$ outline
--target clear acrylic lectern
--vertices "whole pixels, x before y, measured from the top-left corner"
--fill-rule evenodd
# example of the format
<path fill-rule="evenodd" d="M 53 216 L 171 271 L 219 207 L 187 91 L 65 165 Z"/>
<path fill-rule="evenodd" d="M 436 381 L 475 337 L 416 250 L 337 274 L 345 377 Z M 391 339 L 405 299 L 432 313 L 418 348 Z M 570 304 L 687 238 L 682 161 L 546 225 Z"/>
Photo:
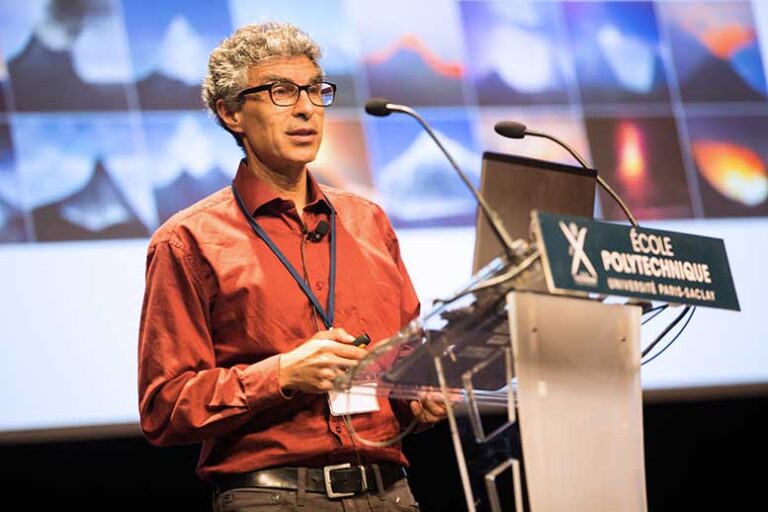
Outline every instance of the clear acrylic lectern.
<path fill-rule="evenodd" d="M 476 442 L 488 442 L 517 422 L 524 456 L 528 502 L 530 511 L 646 511 L 640 370 L 640 307 L 607 303 L 587 297 L 548 295 L 537 250 L 525 247 L 513 262 L 500 257 L 479 271 L 467 286 L 436 304 L 433 310 L 395 335 L 374 345 L 365 359 L 346 376 L 336 381 L 337 390 L 366 389 L 395 398 L 416 398 L 439 392 L 447 401 L 451 432 L 468 511 L 474 512 L 476 508 L 456 419 L 457 414 L 467 414 Z M 490 508 L 501 511 L 500 493 L 510 493 L 518 511 L 524 510 L 519 461 L 511 457 L 484 476 Z M 485 411 L 503 412 L 505 423 L 489 432 L 482 419 Z M 510 470 L 513 486 L 497 486 L 497 476 Z"/>

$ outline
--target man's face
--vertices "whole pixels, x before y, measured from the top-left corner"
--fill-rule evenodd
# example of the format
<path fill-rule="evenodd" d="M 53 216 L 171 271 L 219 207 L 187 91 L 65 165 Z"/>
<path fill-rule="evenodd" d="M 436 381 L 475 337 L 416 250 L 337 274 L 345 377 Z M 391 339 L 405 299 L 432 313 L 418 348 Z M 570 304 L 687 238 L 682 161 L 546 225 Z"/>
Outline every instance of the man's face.
<path fill-rule="evenodd" d="M 245 147 L 250 158 L 274 171 L 289 170 L 298 170 L 315 159 L 322 139 L 324 112 L 324 108 L 311 104 L 306 91 L 302 91 L 296 104 L 291 106 L 277 106 L 271 101 L 268 90 L 247 95 L 244 99 L 242 110 L 234 116 L 238 121 L 239 132 L 243 134 Z M 248 70 L 249 88 L 274 82 L 288 80 L 302 86 L 323 78 L 321 73 L 308 57 L 304 56 L 271 59 Z"/>

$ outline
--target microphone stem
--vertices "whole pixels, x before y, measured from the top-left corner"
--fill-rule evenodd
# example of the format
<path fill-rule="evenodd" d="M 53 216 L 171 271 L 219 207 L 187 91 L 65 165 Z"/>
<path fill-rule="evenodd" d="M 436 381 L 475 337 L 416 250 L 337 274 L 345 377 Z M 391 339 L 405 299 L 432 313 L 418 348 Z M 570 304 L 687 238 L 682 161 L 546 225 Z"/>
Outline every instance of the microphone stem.
<path fill-rule="evenodd" d="M 625 203 L 619 196 L 603 179 L 598 172 L 597 177 L 597 182 L 611 197 L 620 207 L 631 223 L 635 228 L 639 226 L 637 221 Z M 538 137 L 546 138 L 553 141 L 568 151 L 585 169 L 589 169 L 589 166 L 583 158 L 574 150 L 568 145 L 554 136 L 546 133 L 529 130 L 526 130 L 525 134 Z"/>
<path fill-rule="evenodd" d="M 495 236 L 502 246 L 506 253 L 511 259 L 515 258 L 514 244 L 502 224 L 501 221 L 495 212 L 487 203 L 483 197 L 461 169 L 424 119 L 414 110 L 406 106 L 399 105 L 395 108 L 390 103 L 389 107 L 393 110 L 398 110 L 413 117 L 418 121 L 444 154 L 461 179 L 475 197 Z"/>

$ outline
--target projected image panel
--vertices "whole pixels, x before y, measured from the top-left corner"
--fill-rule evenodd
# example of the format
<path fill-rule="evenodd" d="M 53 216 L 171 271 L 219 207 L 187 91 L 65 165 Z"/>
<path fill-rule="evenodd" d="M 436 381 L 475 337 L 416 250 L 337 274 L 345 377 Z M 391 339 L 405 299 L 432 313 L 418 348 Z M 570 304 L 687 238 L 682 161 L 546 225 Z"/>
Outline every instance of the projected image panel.
<path fill-rule="evenodd" d="M 765 143 L 768 138 L 768 116 L 740 117 L 690 117 L 687 121 L 692 153 L 698 175 L 698 179 L 706 217 L 719 217 L 768 216 L 768 148 Z"/>
<path fill-rule="evenodd" d="M 599 173 L 624 200 L 638 219 L 658 219 L 691 218 L 693 213 L 675 120 L 668 116 L 650 117 L 593 117 L 587 116 L 586 126 L 595 165 Z M 601 194 L 602 213 L 606 219 L 625 219 L 624 215 L 618 206 Z"/>
<path fill-rule="evenodd" d="M 26 2 L 4 2 L 0 7 L 0 43 L 6 62 L 16 110 L 21 111 L 124 110 L 128 108 L 127 85 L 131 80 L 131 65 L 122 21 L 114 4 L 107 0 L 93 0 L 86 2 L 69 2 L 65 0 L 33 0 Z"/>
<path fill-rule="evenodd" d="M 10 86 L 8 80 L 8 76 L 6 64 L 2 54 L 0 54 L 0 112 L 5 112 L 6 110 L 10 110 L 10 105 L 8 95 L 8 89 Z"/>
<path fill-rule="evenodd" d="M 560 104 L 569 102 L 566 76 L 571 76 L 570 63 L 560 25 L 560 5 L 552 3 L 461 2 L 460 7 L 466 46 L 467 75 L 475 88 L 478 103 L 483 105 L 526 104 Z"/>
<path fill-rule="evenodd" d="M 667 79 L 660 51 L 659 32 L 654 4 L 649 2 L 568 2 L 563 4 L 582 101 L 586 103 L 634 103 L 667 102 L 669 98 Z"/>
<path fill-rule="evenodd" d="M 357 193 L 372 200 L 376 200 L 363 125 L 356 113 L 344 113 L 349 111 L 339 111 L 332 108 L 326 114 L 323 137 L 323 141 L 317 156 L 308 166 L 320 183 Z"/>
<path fill-rule="evenodd" d="M 347 7 L 356 29 L 363 53 L 362 62 L 369 97 L 386 97 L 394 102 L 421 106 L 434 105 L 460 105 L 464 103 L 463 82 L 465 69 L 462 58 L 460 18 L 457 4 L 450 0 L 443 0 L 432 2 L 415 2 L 408 0 L 392 0 L 382 9 L 375 9 L 365 2 L 348 2 Z"/>
<path fill-rule="evenodd" d="M 157 209 L 158 223 L 162 223 L 174 214 L 222 188 L 229 186 L 242 156 L 242 152 L 231 135 L 226 132 L 204 113 L 190 113 L 179 114 L 146 113 L 143 117 L 143 127 L 146 137 L 147 165 L 151 172 L 152 191 Z"/>
<path fill-rule="evenodd" d="M 349 18 L 345 13 L 342 0 L 325 0 L 321 3 L 308 0 L 293 0 L 289 2 L 278 0 L 270 0 L 255 2 L 248 0 L 230 0 L 233 24 L 237 27 L 247 24 L 268 19 L 290 22 L 305 30 L 322 48 L 323 56 L 320 62 L 328 81 L 337 85 L 337 91 L 334 107 L 344 107 L 353 106 L 363 103 L 367 98 L 358 91 L 355 77 L 359 72 L 359 44 L 356 39 Z"/>
<path fill-rule="evenodd" d="M 133 74 L 140 104 L 143 109 L 200 109 L 202 105 L 201 94 L 201 83 L 207 71 L 208 57 L 211 50 L 232 31 L 226 0 L 213 0 L 202 3 L 179 0 L 165 0 L 161 2 L 140 2 L 123 0 L 122 5 L 132 58 Z"/>
<path fill-rule="evenodd" d="M 394 117 L 386 119 L 371 119 L 366 122 L 374 164 L 374 181 L 379 200 L 389 215 L 395 227 L 433 227 L 474 225 L 476 200 L 431 138 L 412 118 Z M 447 111 L 442 109 L 441 114 L 424 115 L 448 151 L 477 187 L 479 183 L 481 154 L 474 140 L 469 120 L 463 110 Z"/>
<path fill-rule="evenodd" d="M 664 3 L 661 7 L 668 29 L 671 51 L 678 78 L 682 100 L 687 102 L 732 101 L 764 101 L 768 95 L 757 31 L 749 2 L 700 2 Z"/>
<path fill-rule="evenodd" d="M 20 188 L 15 159 L 14 150 L 11 134 L 8 124 L 3 121 L 0 125 L 0 243 L 15 243 L 27 241 L 27 234 L 24 215 L 20 193 Z"/>
<path fill-rule="evenodd" d="M 138 127 L 127 114 L 86 114 L 61 116 L 49 114 L 18 116 L 14 119 L 13 131 L 25 207 L 31 211 L 36 241 L 88 240 L 145 237 L 149 235 L 148 227 L 155 224 L 154 206 L 147 180 L 144 174 L 146 168 L 137 143 L 140 139 Z"/>
<path fill-rule="evenodd" d="M 493 126 L 500 121 L 516 121 L 525 124 L 529 129 L 554 135 L 568 144 L 589 162 L 590 158 L 590 150 L 582 118 L 567 107 L 558 108 L 481 109 L 479 117 L 478 132 L 482 147 L 489 151 L 528 157 L 571 165 L 579 165 L 570 153 L 559 145 L 550 140 L 531 136 L 521 139 L 509 139 L 496 134 Z"/>

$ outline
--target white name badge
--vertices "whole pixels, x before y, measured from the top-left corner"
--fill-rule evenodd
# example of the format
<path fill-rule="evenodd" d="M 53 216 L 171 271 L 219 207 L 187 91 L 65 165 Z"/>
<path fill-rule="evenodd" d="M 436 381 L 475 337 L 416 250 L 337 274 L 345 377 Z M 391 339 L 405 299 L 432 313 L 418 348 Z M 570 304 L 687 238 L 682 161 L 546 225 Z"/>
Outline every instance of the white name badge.
<path fill-rule="evenodd" d="M 329 391 L 328 398 L 332 416 L 350 415 L 354 414 L 378 411 L 379 407 L 376 391 L 376 384 L 367 384 L 354 386 L 348 390 L 343 392 L 333 391 Z"/>

